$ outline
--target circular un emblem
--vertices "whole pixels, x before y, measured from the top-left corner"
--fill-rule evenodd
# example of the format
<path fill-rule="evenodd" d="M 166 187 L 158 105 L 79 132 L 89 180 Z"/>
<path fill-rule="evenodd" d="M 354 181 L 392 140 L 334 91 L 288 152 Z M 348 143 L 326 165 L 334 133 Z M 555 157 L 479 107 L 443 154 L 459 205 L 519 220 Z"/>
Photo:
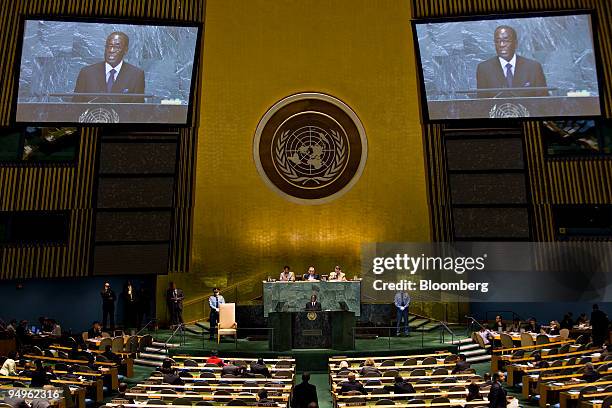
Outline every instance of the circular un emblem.
<path fill-rule="evenodd" d="M 118 113 L 114 109 L 110 108 L 104 108 L 98 107 L 85 110 L 79 117 L 79 123 L 119 123 L 120 118 Z"/>
<path fill-rule="evenodd" d="M 521 104 L 505 103 L 498 106 L 497 105 L 493 105 L 489 112 L 489 118 L 506 118 L 525 117 L 529 117 L 530 114 L 526 107 Z"/>
<path fill-rule="evenodd" d="M 301 93 L 284 98 L 269 109 L 260 121 L 256 130 L 253 149 L 256 166 L 261 176 L 271 188 L 289 200 L 304 204 L 319 204 L 333 200 L 346 192 L 356 183 L 364 168 L 367 155 L 367 141 L 364 128 L 354 111 L 343 102 L 329 95 L 318 93 Z"/>
<path fill-rule="evenodd" d="M 307 315 L 308 320 L 313 321 L 317 319 L 317 313 L 313 312 L 308 312 Z"/>

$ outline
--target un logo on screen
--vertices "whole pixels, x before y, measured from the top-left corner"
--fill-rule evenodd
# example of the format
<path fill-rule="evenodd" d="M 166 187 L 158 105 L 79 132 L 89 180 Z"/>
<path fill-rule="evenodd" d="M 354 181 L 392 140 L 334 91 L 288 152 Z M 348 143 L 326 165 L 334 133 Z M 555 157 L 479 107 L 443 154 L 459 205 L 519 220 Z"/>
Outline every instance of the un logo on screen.
<path fill-rule="evenodd" d="M 363 127 L 356 114 L 343 102 L 328 95 L 316 93 L 304 93 L 290 96 L 276 103 L 262 118 L 257 128 L 254 141 L 254 158 L 258 171 L 268 186 L 291 201 L 307 204 L 316 204 L 326 202 L 340 196 L 354 185 L 363 171 L 367 154 L 367 141 Z"/>
<path fill-rule="evenodd" d="M 113 108 L 109 108 L 95 107 L 97 108 L 86 109 L 79 117 L 79 123 L 119 123 L 120 119 L 119 115 Z"/>
<path fill-rule="evenodd" d="M 529 117 L 530 114 L 526 107 L 521 104 L 508 103 L 504 103 L 500 105 L 495 104 L 489 111 L 489 118 L 506 118 Z"/>

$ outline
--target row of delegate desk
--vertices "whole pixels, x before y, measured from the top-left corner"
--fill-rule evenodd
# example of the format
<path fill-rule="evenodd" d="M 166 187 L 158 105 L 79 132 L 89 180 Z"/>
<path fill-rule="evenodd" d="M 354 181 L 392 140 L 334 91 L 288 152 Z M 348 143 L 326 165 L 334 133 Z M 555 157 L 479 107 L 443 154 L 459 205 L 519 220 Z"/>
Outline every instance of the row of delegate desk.
<path fill-rule="evenodd" d="M 87 394 L 95 401 L 99 403 L 103 401 L 104 396 L 103 391 L 105 383 L 112 390 L 117 390 L 119 383 L 118 376 L 120 369 L 125 375 L 129 377 L 133 375 L 133 358 L 125 353 L 120 364 L 111 362 L 97 361 L 94 363 L 99 371 L 85 371 L 75 370 L 72 374 L 79 378 L 61 379 L 62 376 L 69 373 L 64 370 L 54 370 L 53 373 L 61 378 L 50 380 L 51 384 L 60 387 L 68 386 L 75 405 L 78 408 L 84 408 Z M 56 366 L 60 364 L 64 365 L 83 366 L 87 366 L 90 362 L 85 360 L 57 357 L 52 357 L 48 355 L 23 354 L 22 359 L 35 360 L 41 360 L 44 364 Z M 29 384 L 31 379 L 27 377 L 17 376 L 0 376 L 0 382 L 5 383 L 18 383 Z M 51 345 L 46 351 L 57 355 L 59 350 L 70 350 L 70 348 L 57 345 Z M 87 352 L 99 353 L 101 350 L 87 350 Z"/>
<path fill-rule="evenodd" d="M 159 372 L 154 372 L 147 381 L 138 384 L 126 392 L 125 396 L 134 399 L 136 404 L 127 404 L 123 402 L 114 401 L 106 405 L 110 407 L 116 406 L 120 403 L 125 407 L 139 407 L 146 404 L 147 408 L 162 406 L 169 402 L 175 407 L 190 407 L 193 402 L 197 405 L 212 405 L 225 406 L 229 404 L 236 406 L 250 406 L 257 402 L 256 393 L 263 388 L 268 391 L 269 399 L 279 404 L 278 406 L 287 406 L 291 396 L 295 373 L 295 360 L 286 358 L 270 359 L 263 359 L 273 377 L 267 378 L 260 375 L 253 378 L 248 378 L 228 376 L 221 377 L 221 367 L 205 363 L 206 357 L 200 357 L 185 355 L 172 356 L 176 362 L 173 368 L 178 370 L 185 385 L 172 385 L 163 383 L 163 375 Z M 254 362 L 258 359 L 242 358 L 226 358 L 223 362 L 238 365 Z"/>

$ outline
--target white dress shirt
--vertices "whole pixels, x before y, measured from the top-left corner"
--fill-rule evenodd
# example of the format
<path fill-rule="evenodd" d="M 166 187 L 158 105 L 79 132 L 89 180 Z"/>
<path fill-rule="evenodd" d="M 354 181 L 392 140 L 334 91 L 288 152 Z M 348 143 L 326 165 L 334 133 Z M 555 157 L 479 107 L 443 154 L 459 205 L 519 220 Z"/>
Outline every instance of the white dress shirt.
<path fill-rule="evenodd" d="M 106 83 L 108 83 L 110 75 L 110 71 L 113 69 L 115 70 L 114 81 L 115 83 L 116 81 L 122 66 L 123 62 L 122 60 L 117 66 L 113 68 L 110 64 L 106 63 L 105 64 L 105 73 Z"/>
<path fill-rule="evenodd" d="M 516 61 L 516 53 L 515 53 L 510 61 L 506 61 L 506 60 L 500 57 L 498 57 L 500 63 L 502 68 L 502 71 L 504 75 L 505 78 L 507 70 L 506 66 L 509 62 L 511 65 L 511 70 L 514 78 L 515 73 Z"/>

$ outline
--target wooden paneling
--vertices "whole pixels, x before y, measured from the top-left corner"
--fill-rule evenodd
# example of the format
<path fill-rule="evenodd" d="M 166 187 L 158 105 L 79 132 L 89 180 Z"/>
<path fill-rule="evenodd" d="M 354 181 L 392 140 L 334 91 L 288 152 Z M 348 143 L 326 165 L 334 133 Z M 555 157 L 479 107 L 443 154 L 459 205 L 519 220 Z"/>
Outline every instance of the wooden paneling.
<path fill-rule="evenodd" d="M 0 167 L 0 211 L 35 210 L 70 210 L 70 229 L 68 243 L 64 246 L 0 247 L 0 279 L 11 279 L 35 277 L 73 277 L 89 275 L 92 255 L 94 185 L 99 133 L 98 128 L 85 128 L 82 132 L 77 160 L 74 165 L 69 166 L 25 164 L 13 167 Z M 14 0 L 0 10 L 0 90 L 0 126 L 9 126 L 13 97 L 16 90 L 14 86 L 14 66 L 19 40 L 19 15 L 44 15 L 108 17 L 136 17 L 150 19 L 168 19 L 195 22 L 204 22 L 205 0 Z M 191 127 L 181 130 L 175 198 L 174 218 L 169 269 L 174 272 L 187 271 L 189 262 L 193 194 L 192 196 L 197 134 L 198 91 L 201 87 L 199 74 L 195 89 L 194 113 Z"/>
<path fill-rule="evenodd" d="M 538 241 L 554 241 L 554 234 L 551 204 L 612 203 L 612 160 L 608 158 L 563 160 L 546 159 L 540 128 L 541 124 L 537 122 L 525 122 L 523 131 L 532 207 L 533 238 Z M 601 74 L 603 110 L 604 117 L 612 118 L 612 9 L 609 1 L 588 0 L 412 0 L 413 16 L 417 18 L 537 11 L 584 9 L 594 9 L 596 17 L 597 40 L 601 59 L 599 69 Z M 433 238 L 439 241 L 448 240 L 452 235 L 450 218 L 452 214 L 448 210 L 447 178 L 444 166 L 444 144 L 439 140 L 444 125 L 424 125 L 424 143 L 426 147 L 426 164 L 429 178 L 431 217 Z"/>

